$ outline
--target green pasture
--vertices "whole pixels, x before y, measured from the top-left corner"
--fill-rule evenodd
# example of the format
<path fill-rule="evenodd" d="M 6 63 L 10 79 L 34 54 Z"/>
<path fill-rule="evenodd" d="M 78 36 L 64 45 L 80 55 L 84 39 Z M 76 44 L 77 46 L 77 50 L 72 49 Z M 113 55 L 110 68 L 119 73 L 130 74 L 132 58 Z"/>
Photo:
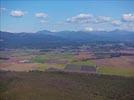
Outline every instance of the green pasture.
<path fill-rule="evenodd" d="M 93 62 L 89 60 L 85 60 L 87 61 L 80 61 L 72 62 L 71 64 L 84 65 L 95 66 L 97 65 Z"/>
<path fill-rule="evenodd" d="M 126 68 L 128 67 L 124 68 L 111 67 L 107 67 L 105 66 L 103 67 L 99 67 L 97 70 L 99 74 L 103 74 L 112 75 L 125 76 L 134 76 L 134 69 Z"/>

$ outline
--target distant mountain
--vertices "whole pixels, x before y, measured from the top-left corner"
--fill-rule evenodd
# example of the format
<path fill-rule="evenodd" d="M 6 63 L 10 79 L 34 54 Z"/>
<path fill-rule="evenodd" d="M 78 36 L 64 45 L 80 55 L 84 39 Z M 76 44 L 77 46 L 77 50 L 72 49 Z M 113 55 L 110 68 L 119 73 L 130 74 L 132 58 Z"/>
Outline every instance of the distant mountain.
<path fill-rule="evenodd" d="M 90 32 L 78 31 L 70 31 L 52 32 L 44 30 L 43 31 L 39 31 L 35 33 L 16 33 L 4 32 L 0 31 L 0 44 L 1 48 L 54 48 L 69 45 L 80 45 L 84 43 L 97 42 L 102 42 L 100 41 L 106 42 L 110 41 L 111 42 L 119 42 L 117 41 L 124 42 L 134 42 L 134 32 L 122 31 L 118 30 L 106 32 L 107 31 L 94 31 Z"/>
<path fill-rule="evenodd" d="M 48 31 L 44 30 L 45 31 L 39 31 L 39 33 L 46 34 L 47 34 L 60 37 L 65 38 L 69 40 L 73 40 L 84 41 L 134 41 L 134 32 L 124 31 L 119 30 L 109 31 L 110 32 L 106 31 L 93 31 L 89 32 L 85 31 L 68 31 L 52 32 Z"/>
<path fill-rule="evenodd" d="M 66 44 L 66 39 L 64 39 L 60 37 L 50 35 L 46 34 L 30 33 L 14 33 L 4 32 L 0 32 L 0 41 L 1 39 L 0 44 L 1 48 L 48 48 L 55 47 L 55 48 L 60 46 L 64 44 Z"/>

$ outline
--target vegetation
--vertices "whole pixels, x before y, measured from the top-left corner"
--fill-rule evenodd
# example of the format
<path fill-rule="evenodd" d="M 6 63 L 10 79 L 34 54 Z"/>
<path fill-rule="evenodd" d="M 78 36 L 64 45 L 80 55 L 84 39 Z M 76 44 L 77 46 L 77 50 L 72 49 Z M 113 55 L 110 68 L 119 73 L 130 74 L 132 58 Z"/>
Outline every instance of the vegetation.
<path fill-rule="evenodd" d="M 134 70 L 132 69 L 123 68 L 109 67 L 100 67 L 97 69 L 98 73 L 102 74 L 111 75 L 125 76 L 134 76 Z"/>
<path fill-rule="evenodd" d="M 63 69 L 67 67 L 68 65 L 73 67 L 74 65 L 77 70 L 77 66 L 79 70 L 82 66 L 96 67 L 97 64 L 97 73 L 100 74 L 116 75 L 121 76 L 134 76 L 133 59 L 134 57 L 132 56 L 128 56 L 111 58 L 109 59 L 105 58 L 105 56 L 101 55 L 104 59 L 103 58 L 90 60 L 90 58 L 86 59 L 79 59 L 76 57 L 84 57 L 80 55 L 79 54 L 80 53 L 70 48 L 66 48 L 74 51 L 69 51 L 65 49 L 53 49 L 49 51 L 43 51 L 31 49 L 17 49 L 1 51 L 0 56 L 2 59 L 0 59 L 1 68 L 5 68 L 6 70 L 21 71 L 35 70 L 44 71 L 49 68 Z M 89 52 L 89 58 L 91 53 L 93 52 Z M 83 47 L 80 48 L 83 50 Z M 9 58 L 7 59 L 3 59 L 4 58 Z M 85 45 L 84 50 L 86 47 Z M 105 53 L 106 55 L 107 55 L 107 53 Z M 76 56 L 77 54 L 79 55 L 77 56 Z M 23 62 L 26 61 L 28 62 Z M 108 52 L 108 56 L 109 54 Z M 99 60 L 99 64 L 98 62 Z M 88 52 L 87 53 L 88 55 Z"/>
<path fill-rule="evenodd" d="M 44 63 L 47 59 L 47 57 L 43 55 L 37 55 L 36 57 L 32 58 L 32 62 L 40 63 Z"/>
<path fill-rule="evenodd" d="M 0 100 L 133 100 L 134 98 L 134 88 L 133 86 L 134 82 L 134 78 L 126 78 L 122 77 L 110 76 L 91 74 L 84 74 L 74 73 L 54 72 L 38 72 L 35 71 L 31 72 L 12 72 L 0 73 L 0 83 L 0 87 L 5 88 L 0 90 Z"/>
<path fill-rule="evenodd" d="M 81 65 L 79 66 L 84 65 L 94 66 L 95 68 L 96 64 L 95 63 L 89 60 L 84 60 L 86 61 L 80 61 L 72 62 L 72 64 Z"/>

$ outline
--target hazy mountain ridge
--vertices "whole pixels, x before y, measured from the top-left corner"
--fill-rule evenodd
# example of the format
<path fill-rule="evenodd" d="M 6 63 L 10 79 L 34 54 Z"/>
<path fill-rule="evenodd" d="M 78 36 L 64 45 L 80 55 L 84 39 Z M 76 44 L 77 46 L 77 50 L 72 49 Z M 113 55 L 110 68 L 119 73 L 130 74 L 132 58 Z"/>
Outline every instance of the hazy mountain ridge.
<path fill-rule="evenodd" d="M 134 32 L 122 31 L 117 30 L 113 31 L 105 32 L 107 31 L 94 31 L 90 32 L 78 31 L 69 31 L 53 32 L 47 31 L 45 30 L 34 33 L 16 33 L 4 32 L 0 31 L 0 42 L 1 48 L 42 48 L 55 47 L 78 44 L 90 42 L 97 42 L 101 41 L 108 42 L 106 41 L 115 42 L 121 41 L 126 42 L 133 42 L 134 40 Z"/>

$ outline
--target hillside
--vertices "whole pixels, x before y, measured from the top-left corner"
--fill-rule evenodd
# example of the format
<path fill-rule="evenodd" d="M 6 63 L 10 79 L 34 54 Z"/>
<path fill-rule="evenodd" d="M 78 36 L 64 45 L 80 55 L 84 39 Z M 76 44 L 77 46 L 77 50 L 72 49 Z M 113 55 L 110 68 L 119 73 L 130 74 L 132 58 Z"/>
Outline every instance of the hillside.
<path fill-rule="evenodd" d="M 4 32 L 0 32 L 1 40 L 0 42 L 1 48 L 45 48 L 58 47 L 64 44 L 62 44 L 62 43 L 66 44 L 66 40 L 62 38 L 56 36 L 52 36 L 47 34 L 43 34 L 29 33 L 14 33 Z"/>
<path fill-rule="evenodd" d="M 94 42 L 92 43 L 109 42 L 122 42 L 133 43 L 134 39 L 134 35 L 133 32 L 131 32 L 115 30 L 116 31 L 105 32 L 107 31 L 95 31 L 91 32 L 77 31 L 78 32 L 72 31 L 67 31 L 55 32 L 45 31 L 41 31 L 34 33 L 14 33 L 4 32 L 0 31 L 0 42 L 1 48 L 36 48 L 40 49 L 47 48 L 53 48 L 65 46 L 75 46 L 84 44 L 88 44 Z"/>
<path fill-rule="evenodd" d="M 134 98 L 134 92 L 133 94 L 134 89 L 133 85 L 134 83 L 134 79 L 132 78 L 118 77 L 114 76 L 110 76 L 91 74 L 83 74 L 75 73 L 51 72 L 0 72 L 0 94 L 1 100 L 133 100 Z"/>

